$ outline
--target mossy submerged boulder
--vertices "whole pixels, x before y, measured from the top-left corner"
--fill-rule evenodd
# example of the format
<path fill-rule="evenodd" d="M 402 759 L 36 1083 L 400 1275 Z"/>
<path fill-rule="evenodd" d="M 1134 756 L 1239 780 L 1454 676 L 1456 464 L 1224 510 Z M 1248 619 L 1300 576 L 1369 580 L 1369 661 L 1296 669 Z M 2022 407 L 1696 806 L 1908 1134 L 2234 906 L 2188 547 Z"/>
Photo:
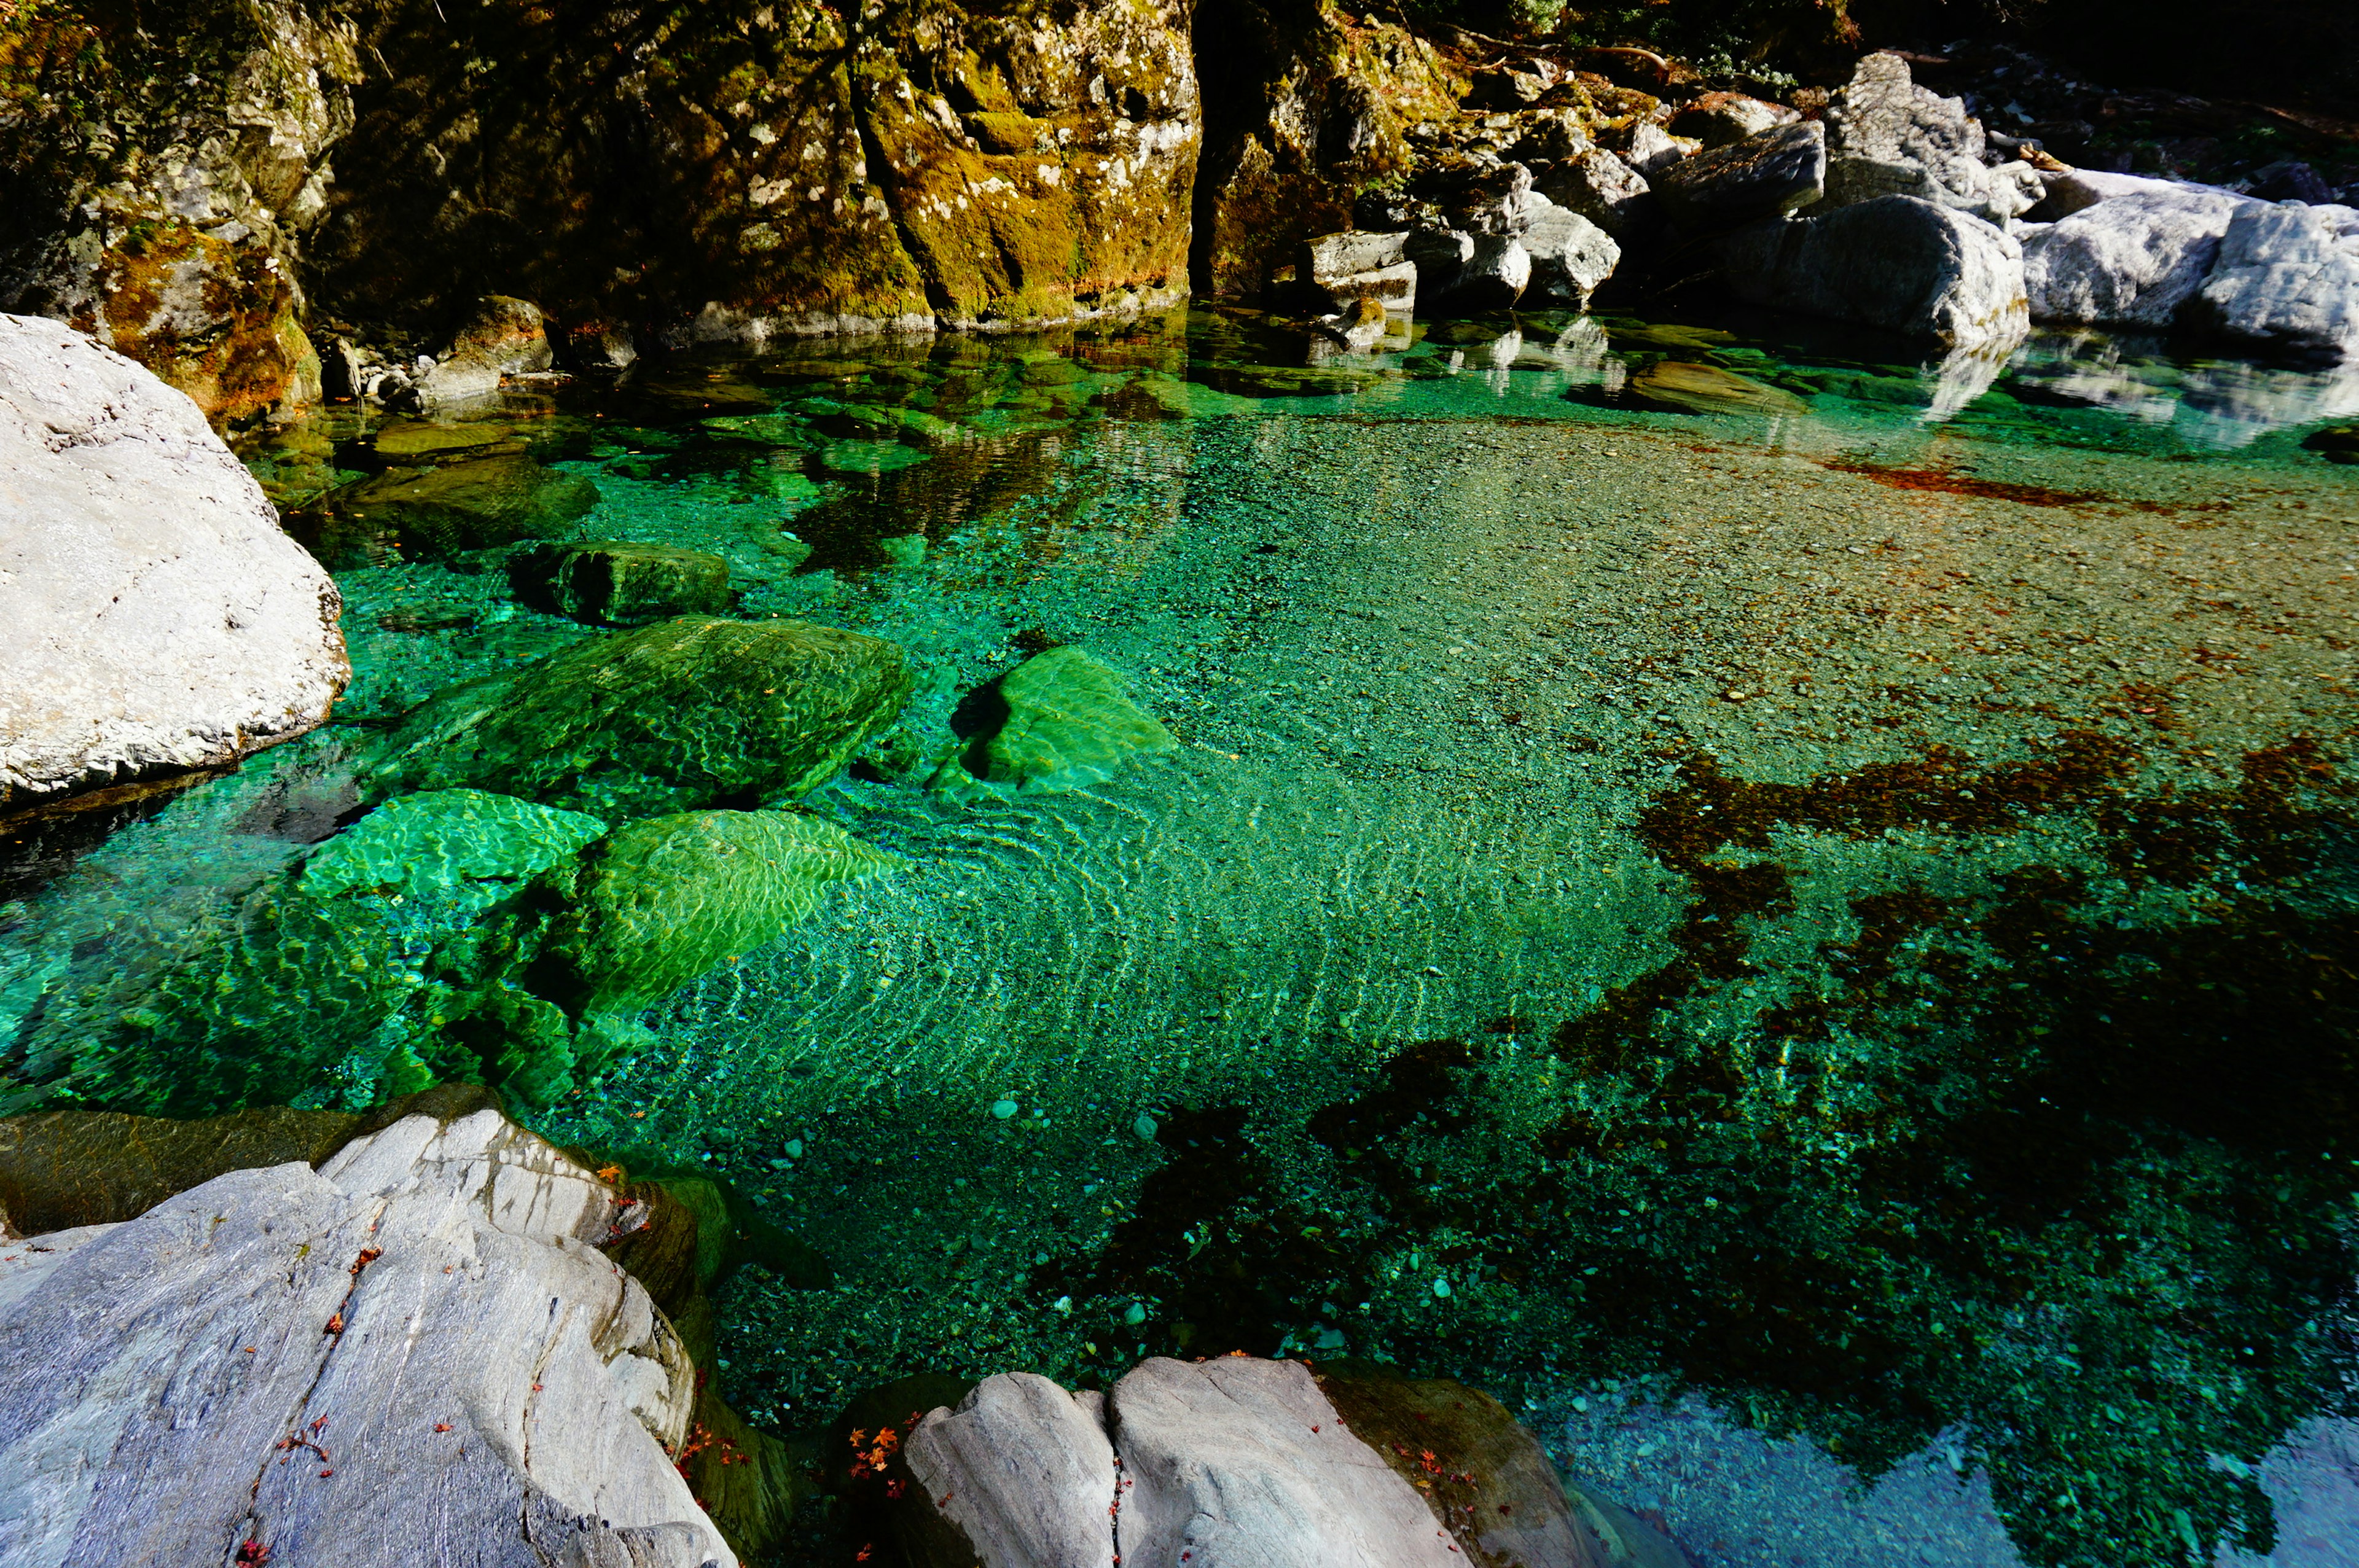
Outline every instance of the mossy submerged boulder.
<path fill-rule="evenodd" d="M 684 613 L 712 613 L 727 610 L 731 601 L 729 562 L 720 556 L 670 546 L 626 541 L 572 541 L 538 546 L 518 553 L 508 563 L 508 577 L 520 596 L 591 624 L 636 625 Z"/>
<path fill-rule="evenodd" d="M 524 455 L 507 454 L 458 461 L 427 470 L 394 470 L 359 486 L 341 503 L 351 518 L 371 528 L 391 532 L 434 554 L 446 556 L 506 546 L 554 534 L 589 514 L 600 500 L 596 485 L 586 478 L 552 470 Z"/>
<path fill-rule="evenodd" d="M 328 897 L 358 889 L 419 893 L 444 891 L 472 881 L 523 880 L 563 861 L 605 832 L 607 824 L 597 818 L 474 789 L 453 789 L 401 796 L 385 803 L 324 846 L 303 868 L 301 890 L 315 897 Z"/>
<path fill-rule="evenodd" d="M 768 802 L 796 798 L 839 773 L 860 745 L 894 720 L 908 698 L 913 680 L 901 648 L 886 641 L 799 621 L 743 622 L 685 615 L 660 624 L 586 643 L 541 660 L 516 676 L 459 688 L 430 703 L 397 731 L 366 784 L 378 795 L 411 789 L 485 788 L 612 819 L 692 809 L 738 796 Z"/>
<path fill-rule="evenodd" d="M 897 864 L 896 859 L 814 817 L 786 812 L 700 811 L 636 822 L 615 832 L 586 866 L 575 888 L 575 907 L 558 922 L 534 982 L 589 1015 L 642 1008 L 723 963 L 768 943 L 815 910 L 822 888 L 836 881 L 871 877 Z"/>
<path fill-rule="evenodd" d="M 1080 648 L 1065 647 L 1037 655 L 1005 676 L 997 687 L 1008 717 L 983 748 L 983 779 L 1028 793 L 1060 793 L 1106 781 L 1133 756 L 1171 751 L 1176 744 L 1167 729 L 1128 698 L 1123 676 Z"/>

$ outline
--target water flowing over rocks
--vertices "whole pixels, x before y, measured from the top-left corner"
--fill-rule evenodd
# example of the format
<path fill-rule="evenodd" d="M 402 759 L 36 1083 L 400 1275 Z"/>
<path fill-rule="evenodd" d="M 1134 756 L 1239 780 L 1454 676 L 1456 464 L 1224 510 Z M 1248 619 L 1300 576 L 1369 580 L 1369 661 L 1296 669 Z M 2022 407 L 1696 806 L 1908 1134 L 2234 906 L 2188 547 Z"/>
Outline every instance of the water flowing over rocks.
<path fill-rule="evenodd" d="M 0 317 L 0 809 L 161 773 L 222 764 L 319 725 L 349 678 L 334 583 L 279 527 L 275 508 L 187 397 L 142 367 L 53 320 Z"/>
<path fill-rule="evenodd" d="M 698 1405 L 698 1375 L 679 1336 L 637 1280 L 595 1249 L 634 1227 L 634 1208 L 607 1182 L 487 1108 L 448 1121 L 419 1113 L 346 1145 L 315 1169 L 301 1162 L 223 1173 L 131 1218 L 0 1245 L 0 1512 L 11 1519 L 10 1561 L 113 1566 L 276 1561 L 397 1565 L 435 1560 L 457 1539 L 484 1563 L 630 1563 L 647 1568 L 733 1568 L 737 1560 L 677 1466 Z"/>

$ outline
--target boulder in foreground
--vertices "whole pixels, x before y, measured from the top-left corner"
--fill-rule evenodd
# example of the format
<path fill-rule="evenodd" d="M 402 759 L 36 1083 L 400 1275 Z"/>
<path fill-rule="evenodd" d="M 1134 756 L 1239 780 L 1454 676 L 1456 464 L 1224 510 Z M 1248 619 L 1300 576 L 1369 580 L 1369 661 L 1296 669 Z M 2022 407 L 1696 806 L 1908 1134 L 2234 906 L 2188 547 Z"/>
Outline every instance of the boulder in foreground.
<path fill-rule="evenodd" d="M 225 763 L 321 724 L 350 676 L 338 622 L 342 600 L 328 575 L 282 530 L 270 502 L 188 398 L 132 362 L 49 319 L 0 316 L 0 810 L 147 775 Z"/>
<path fill-rule="evenodd" d="M 128 1568 L 233 1562 L 394 1568 L 449 1560 L 454 1541 L 478 1564 L 734 1568 L 736 1559 L 674 1463 L 688 1444 L 698 1400 L 696 1369 L 672 1325 L 633 1276 L 594 1249 L 631 1227 L 634 1205 L 550 1146 L 484 1108 L 446 1123 L 421 1113 L 345 1146 L 315 1170 L 301 1161 L 220 1175 L 131 1219 L 0 1246 L 0 1476 L 56 1482 L 12 1487 L 10 1562 Z"/>

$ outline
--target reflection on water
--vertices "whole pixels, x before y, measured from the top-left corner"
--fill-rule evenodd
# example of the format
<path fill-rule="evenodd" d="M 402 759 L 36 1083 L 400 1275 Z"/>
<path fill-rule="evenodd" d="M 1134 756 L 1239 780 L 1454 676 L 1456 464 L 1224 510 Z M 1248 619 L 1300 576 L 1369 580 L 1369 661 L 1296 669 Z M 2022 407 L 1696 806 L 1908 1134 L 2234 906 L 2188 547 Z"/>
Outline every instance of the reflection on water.
<path fill-rule="evenodd" d="M 2355 473 L 2299 448 L 2306 426 L 2351 412 L 2335 376 L 2164 358 L 2124 341 L 2041 340 L 2007 362 L 1899 362 L 1813 328 L 1543 317 L 1411 327 L 1369 355 L 1335 352 L 1251 312 L 1064 338 L 815 344 L 506 406 L 458 431 L 338 412 L 251 454 L 343 585 L 358 678 L 335 727 L 184 794 L 0 911 L 0 1093 L 203 1104 L 236 1064 L 162 1047 L 155 998 L 190 973 L 302 987 L 305 968 L 208 957 L 254 935 L 255 891 L 357 814 L 352 776 L 383 727 L 435 692 L 605 634 L 519 602 L 494 556 L 353 498 L 390 472 L 414 494 L 490 456 L 595 482 L 596 508 L 561 531 L 721 556 L 744 618 L 802 617 L 895 640 L 919 683 L 903 726 L 802 806 L 901 860 L 890 874 L 829 891 L 815 918 L 649 1011 L 625 1057 L 531 1114 L 561 1140 L 711 1169 L 836 1258 L 840 1288 L 800 1292 L 750 1271 L 726 1302 L 724 1379 L 739 1406 L 788 1427 L 919 1368 L 1103 1379 L 1145 1352 L 1356 1354 L 1458 1374 L 1562 1416 L 1610 1379 L 1875 1471 L 1940 1442 L 2035 1563 L 2174 1563 L 2217 1538 L 2268 1549 L 2257 1465 L 2282 1435 L 2348 1398 L 2359 840 L 2351 828 Z M 1103 660 L 1178 743 L 1065 794 L 945 786 L 993 681 L 1060 645 Z M 312 1105 L 378 1094 L 386 1029 L 431 1029 L 386 1000 L 284 1091 Z M 209 1051 L 276 1016 L 259 993 L 212 1007 Z M 395 940 L 369 961 L 446 987 Z"/>

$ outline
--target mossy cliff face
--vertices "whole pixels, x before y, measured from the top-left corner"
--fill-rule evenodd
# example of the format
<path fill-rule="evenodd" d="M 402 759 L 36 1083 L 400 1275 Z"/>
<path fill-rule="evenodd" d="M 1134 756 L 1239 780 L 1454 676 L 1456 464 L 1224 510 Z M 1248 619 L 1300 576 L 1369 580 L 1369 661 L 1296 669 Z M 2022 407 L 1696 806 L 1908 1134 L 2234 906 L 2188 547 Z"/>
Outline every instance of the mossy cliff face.
<path fill-rule="evenodd" d="M 429 4 L 380 5 L 366 27 L 392 75 L 360 91 L 361 120 L 316 256 L 322 298 L 352 317 L 386 319 L 431 338 L 485 287 L 531 297 L 572 330 L 629 327 L 677 341 L 756 341 L 772 333 L 1052 322 L 1171 302 L 1186 291 L 1186 206 L 1199 136 L 1184 6 L 1137 0 L 1035 5 L 880 4 L 847 13 L 803 0 L 740 1 L 675 10 L 595 2 L 468 9 L 447 24 Z"/>
<path fill-rule="evenodd" d="M 1320 0 L 1207 0 L 1196 19 L 1207 104 L 1204 162 L 1195 193 L 1195 277 L 1200 288 L 1222 294 L 1258 291 L 1305 238 L 1353 227 L 1353 202 L 1364 192 L 1402 184 L 1417 162 L 1408 134 L 1420 123 L 1457 119 L 1469 81 L 1461 64 L 1429 42 L 1391 23 L 1371 25 Z"/>
<path fill-rule="evenodd" d="M 361 75 L 352 24 L 288 0 L 182 0 L 150 7 L 118 0 L 43 5 L 35 0 L 0 22 L 0 308 L 56 316 L 149 367 L 218 420 L 234 420 L 317 395 L 319 363 L 302 328 L 301 239 L 324 211 L 330 151 L 353 125 L 349 85 Z"/>

